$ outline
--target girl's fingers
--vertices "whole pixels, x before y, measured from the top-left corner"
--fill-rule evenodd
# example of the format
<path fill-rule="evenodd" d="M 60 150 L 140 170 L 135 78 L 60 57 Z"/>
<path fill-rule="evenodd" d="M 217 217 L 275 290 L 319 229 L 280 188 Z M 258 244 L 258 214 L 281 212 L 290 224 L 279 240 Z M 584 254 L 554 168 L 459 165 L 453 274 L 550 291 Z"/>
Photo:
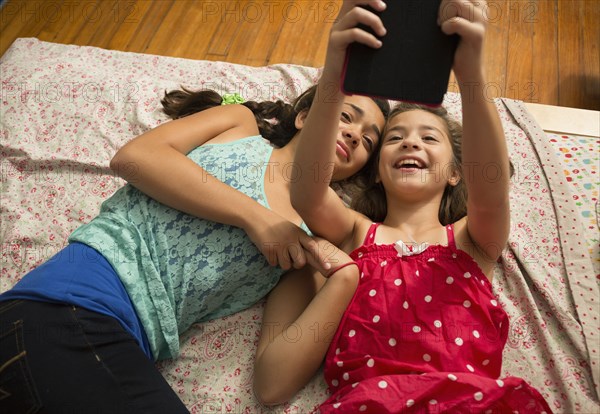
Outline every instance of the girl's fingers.
<path fill-rule="evenodd" d="M 440 7 L 438 21 L 443 32 L 448 35 L 456 34 L 460 36 L 462 40 L 472 44 L 478 44 L 482 41 L 485 34 L 485 20 L 483 10 L 486 3 L 482 0 L 442 0 Z"/>
<path fill-rule="evenodd" d="M 467 39 L 472 42 L 476 39 L 482 40 L 484 35 L 484 28 L 478 24 L 474 24 L 470 21 L 464 18 L 460 17 L 453 17 L 443 22 L 441 26 L 441 30 L 448 35 L 457 34 L 463 39 Z"/>
<path fill-rule="evenodd" d="M 280 254 L 278 254 L 278 265 L 284 270 L 289 270 L 291 267 L 291 263 L 289 255 L 287 252 L 280 252 Z"/>
<path fill-rule="evenodd" d="M 486 6 L 485 0 L 442 0 L 439 10 L 438 17 L 438 24 L 442 24 L 446 21 L 453 18 L 458 17 L 474 23 L 480 22 L 484 22 L 484 14 L 483 12 Z"/>
<path fill-rule="evenodd" d="M 329 260 L 333 250 L 337 249 L 335 246 L 323 240 L 319 243 L 314 239 L 309 237 L 310 238 L 301 241 L 305 250 L 307 262 L 315 269 L 324 274 L 330 269 L 332 265 Z"/>
<path fill-rule="evenodd" d="M 345 50 L 348 45 L 354 42 L 360 43 L 373 48 L 377 48 L 381 47 L 382 43 L 374 34 L 356 26 L 361 25 L 369 27 L 379 36 L 385 35 L 386 30 L 379 16 L 368 10 L 361 7 L 355 7 L 346 14 L 332 29 L 330 37 L 330 46 L 340 50 Z"/>
<path fill-rule="evenodd" d="M 343 64 L 348 46 L 355 42 L 375 49 L 379 48 L 383 43 L 376 37 L 385 35 L 386 31 L 380 18 L 373 11 L 381 11 L 385 9 L 385 3 L 379 0 L 362 1 L 356 0 L 345 0 L 335 24 L 332 26 L 329 38 L 326 61 L 324 70 L 325 76 L 331 79 L 339 79 L 343 69 Z M 358 26 L 365 26 L 373 30 L 371 31 L 363 28 Z M 360 6 L 369 6 L 370 10 Z"/>
<path fill-rule="evenodd" d="M 338 19 L 342 17 L 355 7 L 360 6 L 366 6 L 370 7 L 374 10 L 381 11 L 385 10 L 386 6 L 385 2 L 381 0 L 345 0 L 342 5 L 340 12 L 338 15 Z M 398 1 L 394 0 L 392 1 Z"/>
<path fill-rule="evenodd" d="M 336 24 L 334 28 L 335 31 L 343 31 L 352 29 L 361 24 L 370 27 L 377 35 L 382 36 L 386 35 L 386 30 L 379 16 L 372 12 L 362 7 L 354 7 L 342 17 L 340 19 Z"/>
<path fill-rule="evenodd" d="M 363 44 L 369 46 L 373 48 L 377 48 L 381 47 L 382 43 L 379 39 L 370 33 L 358 28 L 353 28 L 337 33 L 331 35 L 332 41 L 336 43 L 339 47 L 344 49 L 350 44 L 354 42 Z"/>
<path fill-rule="evenodd" d="M 288 250 L 288 254 L 291 260 L 291 264 L 295 269 L 299 269 L 303 268 L 306 264 L 306 259 L 304 250 L 301 244 L 294 244 L 289 246 Z"/>

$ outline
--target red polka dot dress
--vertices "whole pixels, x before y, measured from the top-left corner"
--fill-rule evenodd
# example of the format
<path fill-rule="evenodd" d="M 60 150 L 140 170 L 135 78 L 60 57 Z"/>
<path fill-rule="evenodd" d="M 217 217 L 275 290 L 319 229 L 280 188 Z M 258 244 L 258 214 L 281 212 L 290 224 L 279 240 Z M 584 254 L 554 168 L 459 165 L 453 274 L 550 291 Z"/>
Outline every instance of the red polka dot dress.
<path fill-rule="evenodd" d="M 395 244 L 379 245 L 373 242 L 378 223 L 370 227 L 363 245 L 350 254 L 360 267 L 361 277 L 357 291 L 345 314 L 327 355 L 324 369 L 331 396 L 319 409 L 321 413 L 491 413 L 550 413 L 551 409 L 540 394 L 523 380 L 515 377 L 500 379 L 502 355 L 508 332 L 508 317 L 493 295 L 490 283 L 477 264 L 466 252 L 456 249 L 452 226 L 447 226 L 448 246 L 430 246 L 420 253 L 399 252 Z"/>

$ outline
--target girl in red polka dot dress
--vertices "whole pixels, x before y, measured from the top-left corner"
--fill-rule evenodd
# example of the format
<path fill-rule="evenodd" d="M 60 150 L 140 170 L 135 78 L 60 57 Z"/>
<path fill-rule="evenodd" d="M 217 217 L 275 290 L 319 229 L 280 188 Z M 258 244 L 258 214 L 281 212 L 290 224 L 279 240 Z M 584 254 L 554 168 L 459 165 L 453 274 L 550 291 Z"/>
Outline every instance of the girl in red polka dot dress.
<path fill-rule="evenodd" d="M 292 183 L 292 202 L 312 231 L 350 253 L 351 259 L 343 259 L 338 251 L 334 257 L 342 264 L 332 269 L 326 282 L 320 283 L 290 276 L 271 294 L 265 313 L 266 322 L 293 326 L 295 340 L 281 346 L 288 352 L 273 363 L 289 377 L 308 378 L 304 366 L 325 356 L 324 374 L 332 396 L 318 408 L 321 413 L 551 413 L 551 409 L 539 392 L 518 377 L 501 378 L 502 352 L 508 336 L 508 318 L 492 291 L 491 280 L 494 266 L 509 236 L 509 187 L 510 165 L 502 127 L 494 105 L 484 94 L 481 58 L 485 32 L 484 1 L 442 0 L 440 22 L 443 32 L 461 35 L 453 69 L 462 91 L 463 127 L 449 117 L 446 110 L 402 103 L 391 112 L 381 139 L 379 155 L 374 161 L 368 189 L 354 201 L 355 211 L 346 207 L 325 181 L 306 173 Z M 301 171 L 315 171 L 315 165 L 326 165 L 336 158 L 347 159 L 352 156 L 340 143 L 341 137 L 327 144 L 319 140 L 321 135 L 305 128 L 294 159 Z M 344 4 L 349 13 L 343 14 L 332 30 L 328 59 L 337 54 L 336 39 L 342 39 L 361 22 L 379 30 L 382 21 L 368 11 L 351 6 L 368 2 L 355 1 Z M 341 94 L 337 93 L 338 106 L 333 104 L 317 113 L 310 111 L 308 117 L 328 117 L 327 110 L 345 110 Z M 295 299 L 307 290 L 316 294 L 304 311 L 290 310 L 303 301 Z M 319 86 L 330 85 L 337 80 L 325 71 Z M 361 131 L 349 127 L 340 134 L 354 134 L 358 143 Z M 294 370 L 290 370 L 289 355 L 296 359 Z M 289 381 L 282 376 L 274 387 Z M 360 116 L 347 108 L 348 117 Z M 331 334 L 324 337 L 326 324 Z M 318 338 L 308 332 L 320 332 Z"/>

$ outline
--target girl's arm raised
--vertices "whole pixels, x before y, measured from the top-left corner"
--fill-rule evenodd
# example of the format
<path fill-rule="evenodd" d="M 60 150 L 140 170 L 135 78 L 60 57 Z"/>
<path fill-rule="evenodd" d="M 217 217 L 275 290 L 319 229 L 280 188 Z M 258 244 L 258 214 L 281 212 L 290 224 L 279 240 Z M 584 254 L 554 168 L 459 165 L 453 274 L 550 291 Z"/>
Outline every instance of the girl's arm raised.
<path fill-rule="evenodd" d="M 385 9 L 385 3 L 379 0 L 364 1 L 348 0 L 344 2 L 337 21 L 333 26 L 330 35 L 325 65 L 322 76 L 318 84 L 316 97 L 300 132 L 300 141 L 296 150 L 295 163 L 300 171 L 319 171 L 318 177 L 307 173 L 292 182 L 291 193 L 292 204 L 313 232 L 337 245 L 347 239 L 354 227 L 355 216 L 351 210 L 347 209 L 337 196 L 329 187 L 333 170 L 330 167 L 335 159 L 336 141 L 340 133 L 338 125 L 344 102 L 344 97 L 340 89 L 341 77 L 347 46 L 355 41 L 375 48 L 381 47 L 381 43 L 376 37 L 364 30 L 357 27 L 358 23 L 367 25 L 380 35 L 385 35 L 385 29 L 379 17 L 361 6 L 369 6 L 378 11 Z"/>
<path fill-rule="evenodd" d="M 468 234 L 479 250 L 491 261 L 495 261 L 507 242 L 510 224 L 509 193 L 510 167 L 504 133 L 494 102 L 485 96 L 485 80 L 482 64 L 482 56 L 486 24 L 484 15 L 485 1 L 443 0 L 440 7 L 440 21 L 442 30 L 447 34 L 459 34 L 461 38 L 455 57 L 454 70 L 461 92 L 463 119 L 463 139 L 462 150 L 463 178 L 466 182 L 468 191 L 467 210 L 468 214 L 467 225 Z"/>
<path fill-rule="evenodd" d="M 325 241 L 319 241 L 319 248 L 325 252 L 332 265 L 331 276 L 326 279 L 319 273 L 307 268 L 287 273 L 270 294 L 265 305 L 260 338 L 256 353 L 254 377 L 254 388 L 257 398 L 265 405 L 283 404 L 305 386 L 316 373 L 324 358 L 344 312 L 351 300 L 358 283 L 359 272 L 354 264 L 343 266 L 353 261 L 344 253 Z"/>
<path fill-rule="evenodd" d="M 227 105 L 214 107 L 192 115 L 165 123 L 139 136 L 122 147 L 115 155 L 110 164 L 112 170 L 141 191 L 163 204 L 201 218 L 242 228 L 265 256 L 271 265 L 279 264 L 282 268 L 301 267 L 306 263 L 305 251 L 316 251 L 314 241 L 302 230 L 289 221 L 261 205 L 251 198 L 218 180 L 186 156 L 191 151 L 202 144 L 232 141 L 259 133 L 254 116 L 249 109 L 241 105 Z"/>

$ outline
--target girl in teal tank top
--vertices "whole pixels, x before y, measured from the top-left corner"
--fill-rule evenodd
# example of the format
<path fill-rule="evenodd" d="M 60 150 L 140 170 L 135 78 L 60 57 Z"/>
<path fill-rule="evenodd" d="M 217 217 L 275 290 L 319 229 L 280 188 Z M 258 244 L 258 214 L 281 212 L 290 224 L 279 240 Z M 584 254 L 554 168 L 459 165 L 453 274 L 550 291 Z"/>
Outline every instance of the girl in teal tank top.
<path fill-rule="evenodd" d="M 179 352 L 179 335 L 192 324 L 227 315 L 249 307 L 266 295 L 276 284 L 284 270 L 278 266 L 270 266 L 258 249 L 240 228 L 194 217 L 160 203 L 128 184 L 103 203 L 100 213 L 94 220 L 78 229 L 70 236 L 70 240 L 90 245 L 103 254 L 115 269 L 135 305 L 154 354 L 159 358 L 176 356 Z M 259 135 L 221 144 L 204 144 L 187 155 L 210 174 L 256 201 L 262 206 L 269 208 L 264 189 L 264 177 L 272 167 L 269 162 L 273 146 Z"/>
<path fill-rule="evenodd" d="M 281 101 L 221 106 L 221 96 L 211 91 L 193 92 L 186 90 L 169 92 L 163 100 L 164 111 L 175 119 L 133 140 L 122 148 L 112 161 L 111 167 L 130 183 L 103 204 L 99 217 L 75 232 L 69 239 L 91 245 L 103 253 L 115 268 L 130 296 L 143 325 L 155 358 L 177 357 L 179 350 L 179 337 L 191 324 L 231 314 L 249 307 L 265 296 L 275 285 L 284 271 L 294 267 L 302 267 L 306 261 L 304 250 L 316 250 L 314 243 L 301 227 L 302 222 L 289 203 L 289 185 L 295 174 L 293 158 L 299 128 L 301 128 L 316 91 L 314 86 L 300 96 L 292 106 Z M 335 167 L 336 180 L 347 183 L 357 179 L 370 154 L 375 150 L 387 103 L 363 97 L 348 97 L 347 112 L 341 114 L 340 131 L 347 131 L 340 141 L 340 165 Z M 155 149 L 163 159 L 159 166 L 151 151 Z M 137 165 L 134 176 L 122 165 Z M 210 135 L 211 129 L 223 130 L 215 136 Z M 282 119 L 276 123 L 264 119 Z"/>
<path fill-rule="evenodd" d="M 251 306 L 268 293 L 286 270 L 303 267 L 308 263 L 319 269 L 326 269 L 331 258 L 301 226 L 303 221 L 291 206 L 289 186 L 299 174 L 313 174 L 317 180 L 333 174 L 333 181 L 344 184 L 359 172 L 376 150 L 389 106 L 387 102 L 356 96 L 325 105 L 329 128 L 321 128 L 319 119 L 310 120 L 309 110 L 314 100 L 323 108 L 324 99 L 315 99 L 316 86 L 303 93 L 292 105 L 280 101 L 223 105 L 224 99 L 215 92 L 182 90 L 167 93 L 162 101 L 165 113 L 173 119 L 139 136 L 122 147 L 111 161 L 111 169 L 129 183 L 104 202 L 98 216 L 71 234 L 70 241 L 85 244 L 97 250 L 111 265 L 128 295 L 137 318 L 148 341 L 154 359 L 177 357 L 179 350 L 179 337 L 191 324 L 230 314 Z M 32 367 L 33 382 L 48 393 L 47 407 L 54 402 L 82 400 L 82 404 L 114 407 L 118 398 L 128 398 L 123 404 L 143 404 L 146 412 L 180 412 L 178 408 L 169 409 L 174 394 L 151 364 L 135 341 L 103 342 L 102 348 L 74 349 L 67 343 L 36 343 L 34 335 L 25 339 L 29 347 L 26 354 L 33 365 L 43 360 L 45 365 Z M 295 149 L 304 127 L 311 133 L 337 136 L 337 157 L 335 165 L 316 166 L 312 171 L 299 171 L 294 164 Z M 9 300 L 2 302 L 10 312 L 0 315 L 3 324 L 11 325 L 19 320 L 41 327 L 57 312 L 79 313 L 79 304 L 71 303 L 69 297 L 76 297 L 78 278 L 72 278 L 71 293 L 55 308 L 45 308 L 43 312 L 32 306 L 39 298 L 20 301 Z M 88 312 L 85 329 L 102 331 L 82 331 L 84 342 L 107 332 L 96 320 L 111 324 L 111 317 Z M 110 378 L 139 386 L 139 390 L 126 397 L 116 395 L 106 386 L 103 377 L 108 374 Z M 99 368 L 88 371 L 76 362 L 75 353 L 91 352 L 86 361 L 98 361 Z M 80 369 L 86 370 L 85 378 L 75 384 L 52 379 L 59 373 L 66 379 L 79 374 Z M 110 350 L 124 364 L 103 358 L 103 350 Z M 59 349 L 64 358 L 55 362 L 45 356 Z M 85 390 L 91 389 L 106 397 L 91 401 Z M 86 274 L 87 263 L 79 270 Z"/>

